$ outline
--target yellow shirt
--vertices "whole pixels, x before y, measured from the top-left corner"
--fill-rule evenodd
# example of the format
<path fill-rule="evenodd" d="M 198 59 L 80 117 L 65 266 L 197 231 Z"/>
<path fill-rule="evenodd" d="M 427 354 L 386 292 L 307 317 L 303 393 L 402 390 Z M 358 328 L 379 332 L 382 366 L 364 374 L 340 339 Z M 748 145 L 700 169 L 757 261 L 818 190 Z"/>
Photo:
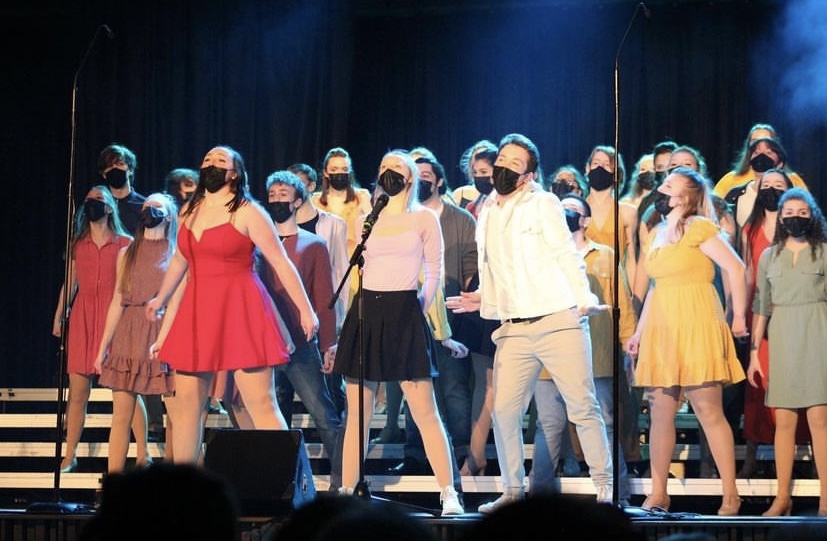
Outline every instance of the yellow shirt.
<path fill-rule="evenodd" d="M 714 188 L 713 193 L 724 198 L 731 189 L 744 184 L 755 179 L 755 173 L 750 167 L 749 171 L 743 174 L 736 174 L 733 170 L 727 173 L 719 179 Z M 793 172 L 789 174 L 794 186 L 808 189 L 807 185 L 799 175 Z"/>

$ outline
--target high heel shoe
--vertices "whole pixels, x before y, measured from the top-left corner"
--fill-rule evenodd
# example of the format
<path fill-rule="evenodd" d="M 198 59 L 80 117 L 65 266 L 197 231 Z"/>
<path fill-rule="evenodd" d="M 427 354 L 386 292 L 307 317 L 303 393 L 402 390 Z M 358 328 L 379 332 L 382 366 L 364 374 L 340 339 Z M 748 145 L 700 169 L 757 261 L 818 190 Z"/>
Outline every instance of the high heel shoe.
<path fill-rule="evenodd" d="M 775 497 L 769 509 L 762 514 L 763 517 L 768 517 L 787 516 L 791 515 L 792 509 L 792 499 L 789 497 Z"/>
<path fill-rule="evenodd" d="M 405 439 L 404 435 L 402 433 L 400 428 L 396 427 L 395 428 L 386 426 L 380 432 L 378 436 L 370 440 L 370 444 L 383 444 L 404 443 Z"/>
<path fill-rule="evenodd" d="M 142 460 L 137 460 L 136 458 L 136 467 L 139 468 L 147 468 L 152 465 L 154 461 L 152 457 L 148 455 Z"/>
<path fill-rule="evenodd" d="M 60 470 L 61 473 L 72 473 L 77 469 L 78 465 L 77 459 L 73 458 L 69 463 L 65 462 L 61 463 Z"/>
<path fill-rule="evenodd" d="M 651 494 L 645 500 L 641 506 L 644 509 L 657 512 L 668 512 L 671 503 L 671 499 L 669 495 L 665 495 L 663 498 L 659 499 L 654 498 Z"/>
<path fill-rule="evenodd" d="M 722 516 L 738 516 L 742 500 L 739 496 L 724 496 L 723 498 L 721 507 L 717 510 L 717 515 Z"/>

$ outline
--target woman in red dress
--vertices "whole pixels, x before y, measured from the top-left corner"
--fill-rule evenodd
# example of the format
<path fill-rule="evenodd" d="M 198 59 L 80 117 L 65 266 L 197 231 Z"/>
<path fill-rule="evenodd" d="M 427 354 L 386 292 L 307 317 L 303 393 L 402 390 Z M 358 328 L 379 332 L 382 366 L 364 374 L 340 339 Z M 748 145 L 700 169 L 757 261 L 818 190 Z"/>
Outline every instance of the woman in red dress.
<path fill-rule="evenodd" d="M 200 454 L 204 422 L 203 413 L 216 371 L 234 370 L 234 380 L 256 429 L 288 429 L 277 404 L 273 368 L 289 361 L 288 338 L 283 336 L 274 306 L 253 265 L 256 248 L 272 267 L 300 312 L 302 328 L 309 341 L 318 327 L 318 322 L 295 268 L 286 255 L 266 210 L 249 195 L 246 170 L 240 153 L 227 146 L 218 146 L 209 151 L 202 162 L 198 187 L 181 212 L 178 251 L 172 258 L 157 296 L 147 303 L 146 316 L 152 320 L 167 310 L 157 341 L 150 350 L 175 370 L 175 399 L 170 402 L 175 428 L 173 432 L 173 457 L 176 462 L 197 462 Z"/>

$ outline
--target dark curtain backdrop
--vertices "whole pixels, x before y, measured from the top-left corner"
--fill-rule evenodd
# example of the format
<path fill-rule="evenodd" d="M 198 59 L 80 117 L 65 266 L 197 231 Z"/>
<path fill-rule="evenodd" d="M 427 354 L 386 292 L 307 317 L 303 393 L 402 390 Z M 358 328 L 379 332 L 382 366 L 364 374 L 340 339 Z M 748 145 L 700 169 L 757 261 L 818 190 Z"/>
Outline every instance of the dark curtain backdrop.
<path fill-rule="evenodd" d="M 523 132 L 538 144 L 546 173 L 567 162 L 582 167 L 593 145 L 614 143 L 615 109 L 614 72 L 616 58 L 619 71 L 620 149 L 628 169 L 657 142 L 668 137 L 702 151 L 714 181 L 727 171 L 752 123 L 769 122 L 776 126 L 790 155 L 790 165 L 803 176 L 821 201 L 825 123 L 817 76 L 825 64 L 813 37 L 821 34 L 826 9 L 817 2 L 682 0 L 648 2 L 653 17 L 646 18 L 635 2 L 615 0 L 477 1 L 313 0 L 158 1 L 128 2 L 35 0 L 0 6 L 3 23 L 2 136 L 5 165 L 1 171 L 6 189 L 0 387 L 56 385 L 59 341 L 51 336 L 51 323 L 64 271 L 63 259 L 70 177 L 75 181 L 72 199 L 80 199 L 96 180 L 95 162 L 98 152 L 111 141 L 126 144 L 139 156 L 135 187 L 142 194 L 162 190 L 165 173 L 178 166 L 197 167 L 207 150 L 218 143 L 233 146 L 246 158 L 255 197 L 262 198 L 265 175 L 299 160 L 317 166 L 329 148 L 342 145 L 351 152 L 359 182 L 370 188 L 382 153 L 389 148 L 427 146 L 445 163 L 452 186 L 462 182 L 456 165 L 463 150 L 479 139 L 497 140 L 508 132 Z M 73 80 L 77 72 L 75 171 L 70 173 Z M 115 33 L 113 41 L 97 28 L 107 23 Z"/>

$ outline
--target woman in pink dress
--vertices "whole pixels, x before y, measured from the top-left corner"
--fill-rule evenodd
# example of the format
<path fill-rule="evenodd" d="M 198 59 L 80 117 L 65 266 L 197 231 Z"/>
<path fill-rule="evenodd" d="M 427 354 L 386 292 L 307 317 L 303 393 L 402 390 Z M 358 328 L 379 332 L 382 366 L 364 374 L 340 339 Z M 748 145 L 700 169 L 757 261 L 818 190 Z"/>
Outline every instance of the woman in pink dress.
<path fill-rule="evenodd" d="M 158 359 L 149 357 L 149 345 L 155 341 L 161 324 L 159 320 L 149 321 L 144 316 L 144 304 L 157 293 L 170 259 L 175 252 L 177 231 L 177 207 L 171 196 L 155 192 L 146 198 L 139 218 L 134 241 L 119 252 L 117 268 L 117 285 L 106 315 L 106 322 L 95 362 L 100 385 L 111 388 L 113 397 L 113 414 L 109 437 L 108 472 L 115 473 L 124 470 L 130 441 L 129 426 L 141 396 L 162 396 L 170 394 L 173 389 L 173 379 L 167 365 Z M 136 461 L 138 466 L 149 465 L 152 461 L 147 454 Z"/>
<path fill-rule="evenodd" d="M 301 326 L 309 341 L 317 329 L 318 322 L 295 268 L 286 255 L 266 210 L 249 195 L 246 170 L 240 153 L 227 146 L 216 146 L 207 153 L 201 165 L 198 187 L 180 214 L 181 227 L 178 237 L 178 250 L 171 260 L 157 296 L 147 303 L 146 316 L 153 320 L 167 309 L 157 342 L 151 346 L 151 353 L 169 364 L 175 371 L 175 397 L 171 413 L 175 426 L 173 433 L 173 457 L 176 462 L 198 462 L 205 424 L 202 415 L 216 371 L 234 370 L 234 380 L 256 429 L 288 429 L 277 404 L 273 368 L 289 361 L 289 346 L 282 335 L 272 301 L 254 269 L 254 250 L 258 249 L 265 260 L 271 265 L 301 314 Z"/>

